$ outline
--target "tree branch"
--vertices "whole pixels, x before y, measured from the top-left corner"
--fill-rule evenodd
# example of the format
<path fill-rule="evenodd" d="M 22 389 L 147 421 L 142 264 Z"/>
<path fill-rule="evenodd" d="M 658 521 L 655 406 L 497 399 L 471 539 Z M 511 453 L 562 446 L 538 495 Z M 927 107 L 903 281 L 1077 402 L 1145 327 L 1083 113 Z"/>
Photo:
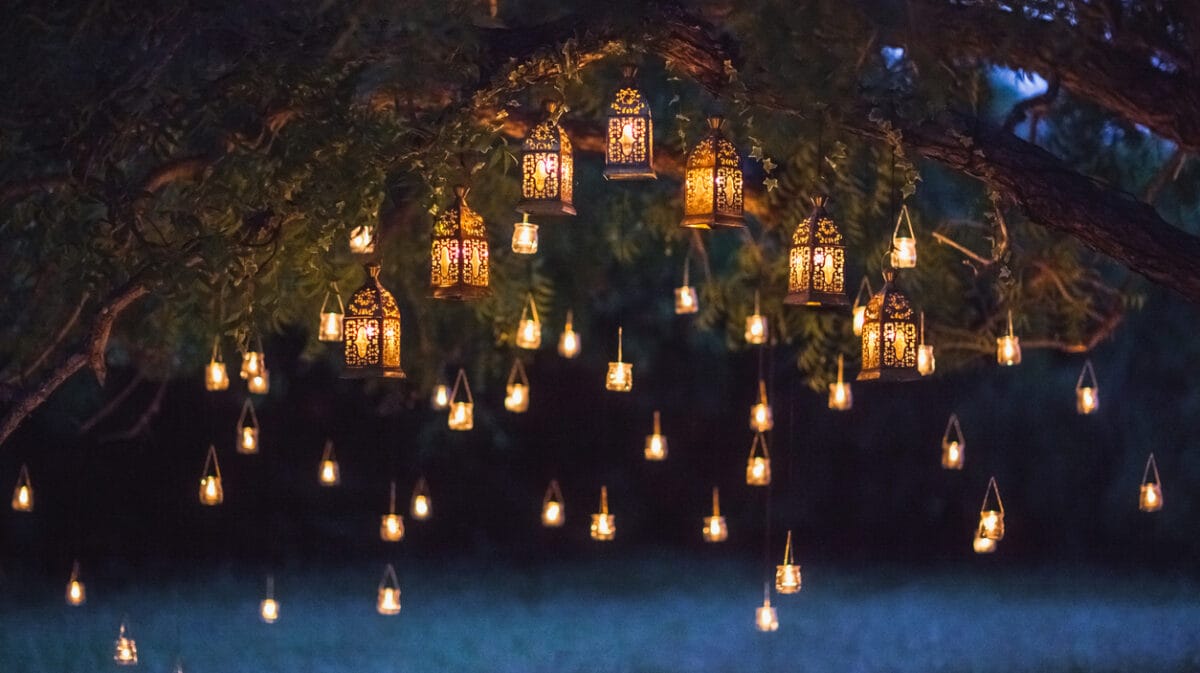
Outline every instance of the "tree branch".
<path fill-rule="evenodd" d="M 147 430 L 154 417 L 158 414 L 170 379 L 169 371 L 163 378 L 149 404 L 133 425 L 124 432 L 108 435 L 100 439 L 101 444 L 116 441 L 125 441 L 135 438 Z"/>
<path fill-rule="evenodd" d="M 57 347 L 76 324 L 85 305 L 90 297 L 90 292 L 84 291 L 74 310 L 64 322 L 59 331 L 38 357 L 33 360 L 19 375 L 19 379 L 23 381 L 33 374 Z"/>
<path fill-rule="evenodd" d="M 122 390 L 81 425 L 79 429 L 79 434 L 86 434 L 123 404 L 145 378 L 140 368 Z"/>

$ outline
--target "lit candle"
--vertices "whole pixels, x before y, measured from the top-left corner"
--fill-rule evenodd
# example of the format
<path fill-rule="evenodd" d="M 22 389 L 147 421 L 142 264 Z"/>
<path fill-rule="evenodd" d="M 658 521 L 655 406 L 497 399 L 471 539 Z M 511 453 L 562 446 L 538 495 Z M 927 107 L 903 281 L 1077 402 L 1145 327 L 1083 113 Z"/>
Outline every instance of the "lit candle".
<path fill-rule="evenodd" d="M 350 251 L 354 254 L 364 255 L 373 253 L 375 250 L 375 243 L 374 228 L 370 225 L 362 225 L 352 229 L 350 233 L 349 243 Z"/>
<path fill-rule="evenodd" d="M 434 410 L 443 410 L 448 408 L 450 395 L 449 387 L 445 384 L 437 384 L 434 388 L 431 398 L 431 405 Z"/>
<path fill-rule="evenodd" d="M 412 514 L 415 519 L 420 520 L 425 520 L 430 516 L 431 512 L 429 497 L 424 494 L 419 494 L 414 497 L 412 505 Z"/>
<path fill-rule="evenodd" d="M 908 237 L 898 236 L 893 238 L 893 248 L 891 257 L 892 266 L 897 269 L 914 268 L 917 264 L 917 251 L 915 239 Z"/>
<path fill-rule="evenodd" d="M 322 485 L 327 486 L 337 485 L 340 480 L 340 472 L 338 463 L 334 460 L 329 458 L 322 460 L 320 469 L 319 480 Z"/>
<path fill-rule="evenodd" d="M 257 430 L 249 426 L 243 426 L 241 435 L 240 449 L 242 453 L 253 453 L 257 451 Z"/>
<path fill-rule="evenodd" d="M 511 243 L 511 247 L 514 253 L 527 255 L 534 254 L 538 251 L 538 225 L 529 222 L 528 213 L 523 213 L 523 221 L 514 224 L 514 230 Z"/>
<path fill-rule="evenodd" d="M 852 326 L 853 334 L 857 336 L 861 336 L 865 320 L 865 314 L 866 306 L 855 306 L 853 310 L 853 319 Z"/>
<path fill-rule="evenodd" d="M 326 312 L 321 314 L 319 334 L 319 340 L 324 341 L 341 341 L 343 336 L 342 325 L 343 314 L 335 312 Z"/>

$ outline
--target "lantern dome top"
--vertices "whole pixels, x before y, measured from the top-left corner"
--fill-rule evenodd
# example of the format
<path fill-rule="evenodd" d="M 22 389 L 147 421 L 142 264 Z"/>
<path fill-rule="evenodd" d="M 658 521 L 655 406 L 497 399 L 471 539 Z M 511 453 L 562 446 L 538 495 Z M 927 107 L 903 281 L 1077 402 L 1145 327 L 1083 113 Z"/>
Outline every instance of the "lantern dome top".
<path fill-rule="evenodd" d="M 874 295 L 868 303 L 865 310 L 865 320 L 870 321 L 882 320 L 887 321 L 897 320 L 910 321 L 914 320 L 914 311 L 908 298 L 895 283 L 895 269 L 885 268 L 884 273 L 885 283 L 879 292 Z"/>
<path fill-rule="evenodd" d="M 647 100 L 640 90 L 631 81 L 627 81 L 616 93 L 608 108 L 608 114 L 615 116 L 650 116 L 650 110 Z"/>
<path fill-rule="evenodd" d="M 486 236 L 483 217 L 469 207 L 466 197 L 469 191 L 468 187 L 458 186 L 455 190 L 457 196 L 456 203 L 442 212 L 435 221 L 433 233 L 434 237 L 482 237 Z"/>
<path fill-rule="evenodd" d="M 687 169 L 700 169 L 716 167 L 725 167 L 740 168 L 740 161 L 735 146 L 721 132 L 722 118 L 718 117 L 709 117 L 709 123 L 711 131 L 709 135 L 698 142 L 687 158 Z"/>
<path fill-rule="evenodd" d="M 547 152 L 565 152 L 569 154 L 571 150 L 571 143 L 569 137 L 558 123 L 548 119 L 535 126 L 531 131 L 522 146 L 524 151 Z"/>
<path fill-rule="evenodd" d="M 373 262 L 364 266 L 369 277 L 365 284 L 352 295 L 347 312 L 348 315 L 355 317 L 400 318 L 400 312 L 392 294 L 382 286 L 379 280 L 380 264 Z"/>
<path fill-rule="evenodd" d="M 818 245 L 844 245 L 843 235 L 834 222 L 825 207 L 828 202 L 828 197 L 824 195 L 817 195 L 812 198 L 814 206 L 808 217 L 800 222 L 794 233 L 792 241 L 792 246 L 806 246 L 814 243 Z"/>

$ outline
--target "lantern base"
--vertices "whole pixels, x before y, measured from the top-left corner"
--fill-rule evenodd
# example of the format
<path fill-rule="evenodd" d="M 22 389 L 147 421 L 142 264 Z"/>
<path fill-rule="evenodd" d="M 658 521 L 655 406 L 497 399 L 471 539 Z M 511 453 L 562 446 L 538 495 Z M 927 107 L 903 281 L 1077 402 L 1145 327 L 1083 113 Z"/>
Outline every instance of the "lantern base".
<path fill-rule="evenodd" d="M 845 293 L 832 293 L 813 290 L 800 291 L 791 292 L 784 298 L 784 303 L 788 305 L 800 305 L 818 308 L 838 308 L 850 305 Z"/>
<path fill-rule="evenodd" d="M 691 215 L 686 215 L 679 225 L 686 228 L 709 229 L 716 227 L 727 227 L 734 228 L 746 226 L 744 216 L 740 214 L 735 215 L 724 213 L 711 213 L 713 214 Z"/>
<path fill-rule="evenodd" d="M 551 216 L 560 215 L 566 215 L 573 216 L 577 214 L 572 204 L 564 202 L 560 200 L 522 200 L 517 205 L 515 210 L 519 213 L 527 213 L 533 215 L 547 215 Z"/>
<path fill-rule="evenodd" d="M 603 172 L 605 179 L 613 181 L 652 180 L 658 179 L 656 173 L 651 167 L 610 165 L 605 167 Z"/>
<path fill-rule="evenodd" d="M 857 381 L 906 382 L 920 380 L 922 377 L 915 368 L 910 369 L 906 368 L 888 368 L 886 369 L 865 369 L 861 371 L 856 378 Z"/>
<path fill-rule="evenodd" d="M 399 367 L 382 367 L 375 366 L 371 367 L 359 367 L 353 368 L 347 367 L 343 369 L 340 378 L 347 379 L 382 378 L 392 378 L 401 379 L 406 378 L 406 373 Z"/>
<path fill-rule="evenodd" d="M 439 299 L 466 301 L 485 298 L 491 296 L 491 289 L 487 287 L 461 286 L 452 286 L 450 287 L 436 287 L 432 288 L 432 298 Z"/>

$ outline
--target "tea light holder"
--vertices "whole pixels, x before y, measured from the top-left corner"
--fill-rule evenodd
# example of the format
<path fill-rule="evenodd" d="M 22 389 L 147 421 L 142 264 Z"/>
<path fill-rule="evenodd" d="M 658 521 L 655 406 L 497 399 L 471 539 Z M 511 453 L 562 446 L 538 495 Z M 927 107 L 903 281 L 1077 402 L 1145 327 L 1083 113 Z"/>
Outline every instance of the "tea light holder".
<path fill-rule="evenodd" d="M 771 470 L 769 453 L 764 434 L 760 432 L 755 434 L 751 447 L 746 469 L 746 484 L 753 486 L 766 486 L 770 484 L 771 478 Z"/>
<path fill-rule="evenodd" d="M 648 461 L 662 461 L 667 458 L 668 450 L 668 445 L 667 438 L 661 434 L 660 411 L 653 411 L 653 433 L 645 437 L 644 452 L 644 458 Z"/>
<path fill-rule="evenodd" d="M 473 429 L 473 398 L 464 368 L 459 368 L 451 394 L 450 408 L 447 420 L 447 425 L 450 430 L 457 431 L 468 431 Z M 459 400 L 459 394 L 461 388 L 465 399 Z"/>
<path fill-rule="evenodd" d="M 254 407 L 250 398 L 246 398 L 237 423 L 236 441 L 237 453 L 245 455 L 252 455 L 259 453 L 259 443 L 260 433 L 259 424 Z"/>
<path fill-rule="evenodd" d="M 1144 471 L 1140 492 L 1139 503 L 1139 509 L 1144 512 L 1156 512 L 1161 510 L 1163 506 L 1163 495 L 1160 477 L 1155 457 L 1152 452 L 1148 458 Z"/>
<path fill-rule="evenodd" d="M 941 464 L 944 469 L 961 470 L 964 464 L 966 445 L 957 415 L 952 413 L 949 418 L 948 423 L 941 442 Z"/>
<path fill-rule="evenodd" d="M 1076 410 L 1079 415 L 1090 415 L 1098 410 L 1099 400 L 1098 382 L 1091 361 L 1086 360 L 1079 376 L 1075 390 L 1076 396 Z"/>
<path fill-rule="evenodd" d="M 800 566 L 794 563 L 792 544 L 792 531 L 788 530 L 783 563 L 776 566 L 775 587 L 776 592 L 780 594 L 795 594 L 801 590 L 802 580 Z"/>
<path fill-rule="evenodd" d="M 600 511 L 593 514 L 590 529 L 590 535 L 593 540 L 602 541 L 610 541 L 614 539 L 616 530 L 615 521 L 615 515 L 609 513 L 606 486 L 601 486 Z"/>
<path fill-rule="evenodd" d="M 704 541 L 711 543 L 716 543 L 725 541 L 728 536 L 728 531 L 725 517 L 720 514 L 719 499 L 719 489 L 715 485 L 712 490 L 712 515 L 704 518 L 704 527 L 702 533 Z"/>

